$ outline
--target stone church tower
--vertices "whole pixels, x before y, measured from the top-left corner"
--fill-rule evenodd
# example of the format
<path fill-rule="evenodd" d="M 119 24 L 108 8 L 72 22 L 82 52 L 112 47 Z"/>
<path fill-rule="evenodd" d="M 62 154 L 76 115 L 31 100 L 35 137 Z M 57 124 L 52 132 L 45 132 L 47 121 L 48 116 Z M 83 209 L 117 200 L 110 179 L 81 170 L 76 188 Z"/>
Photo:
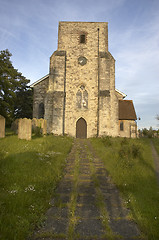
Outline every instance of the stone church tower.
<path fill-rule="evenodd" d="M 76 137 L 89 137 L 106 135 L 115 136 L 120 136 L 119 121 L 119 100 L 124 98 L 125 95 L 115 89 L 115 60 L 108 50 L 108 23 L 104 22 L 60 22 L 58 32 L 58 49 L 54 52 L 50 58 L 50 70 L 49 74 L 32 85 L 34 89 L 34 96 L 33 117 L 39 118 L 45 116 L 43 117 L 47 120 L 48 132 L 59 135 L 66 134 Z M 134 121 L 134 116 L 129 119 Z"/>

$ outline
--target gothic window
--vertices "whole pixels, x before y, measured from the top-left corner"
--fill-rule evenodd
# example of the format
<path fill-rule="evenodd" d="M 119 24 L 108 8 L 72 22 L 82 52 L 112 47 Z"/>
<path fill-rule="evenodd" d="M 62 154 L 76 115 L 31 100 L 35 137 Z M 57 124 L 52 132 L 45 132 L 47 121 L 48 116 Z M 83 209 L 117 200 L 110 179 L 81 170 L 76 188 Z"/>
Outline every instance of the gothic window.
<path fill-rule="evenodd" d="M 88 93 L 85 89 L 83 92 L 83 106 L 84 108 L 88 108 Z"/>
<path fill-rule="evenodd" d="M 86 38 L 85 34 L 81 34 L 80 37 L 80 43 L 85 43 L 86 42 Z"/>
<path fill-rule="evenodd" d="M 76 97 L 76 105 L 78 109 L 87 109 L 88 107 L 88 92 L 86 91 L 84 86 L 82 84 L 77 92 Z"/>
<path fill-rule="evenodd" d="M 39 104 L 38 115 L 39 120 L 40 118 L 44 118 L 44 104 L 42 103 Z"/>
<path fill-rule="evenodd" d="M 76 102 L 77 108 L 81 108 L 82 98 L 82 93 L 79 89 L 76 95 Z"/>
<path fill-rule="evenodd" d="M 120 131 L 123 131 L 124 129 L 124 124 L 122 120 L 120 123 Z"/>

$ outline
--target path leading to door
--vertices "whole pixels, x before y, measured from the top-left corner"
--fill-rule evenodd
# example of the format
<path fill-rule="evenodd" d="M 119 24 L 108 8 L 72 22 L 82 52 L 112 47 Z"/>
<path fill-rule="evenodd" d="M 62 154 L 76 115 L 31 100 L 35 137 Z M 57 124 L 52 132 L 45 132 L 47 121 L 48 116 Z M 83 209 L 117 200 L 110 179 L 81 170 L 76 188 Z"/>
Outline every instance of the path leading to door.
<path fill-rule="evenodd" d="M 47 211 L 45 226 L 36 232 L 33 239 L 41 240 L 43 239 L 47 240 L 60 239 L 70 239 L 74 240 L 76 239 L 83 240 L 87 239 L 94 240 L 114 240 L 121 239 L 128 240 L 141 239 L 139 230 L 137 226 L 133 221 L 129 220 L 129 211 L 124 207 L 118 191 L 108 175 L 101 160 L 97 158 L 93 152 L 91 144 L 88 140 L 76 139 L 71 152 L 69 155 L 64 177 L 60 183 L 56 191 L 56 196 L 51 200 L 52 207 Z"/>

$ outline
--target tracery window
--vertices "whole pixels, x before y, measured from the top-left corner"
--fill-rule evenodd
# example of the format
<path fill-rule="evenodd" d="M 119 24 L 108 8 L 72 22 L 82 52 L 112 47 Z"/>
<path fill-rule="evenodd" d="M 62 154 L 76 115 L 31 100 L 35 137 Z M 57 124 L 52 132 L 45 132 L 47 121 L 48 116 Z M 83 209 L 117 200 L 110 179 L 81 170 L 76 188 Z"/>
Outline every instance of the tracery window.
<path fill-rule="evenodd" d="M 76 105 L 78 109 L 87 109 L 88 107 L 88 94 L 87 90 L 86 90 L 84 85 L 81 85 L 76 94 Z"/>

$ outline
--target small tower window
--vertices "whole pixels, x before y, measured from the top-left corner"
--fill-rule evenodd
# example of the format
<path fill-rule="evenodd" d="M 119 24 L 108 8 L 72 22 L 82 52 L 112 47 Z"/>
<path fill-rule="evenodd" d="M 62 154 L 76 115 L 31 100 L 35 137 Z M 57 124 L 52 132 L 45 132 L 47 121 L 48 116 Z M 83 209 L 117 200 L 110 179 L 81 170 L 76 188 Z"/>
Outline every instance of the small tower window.
<path fill-rule="evenodd" d="M 122 120 L 120 123 L 120 131 L 123 131 L 124 129 L 124 125 Z"/>
<path fill-rule="evenodd" d="M 86 38 L 85 34 L 81 34 L 83 35 L 80 35 L 80 43 L 85 43 L 86 42 Z"/>

